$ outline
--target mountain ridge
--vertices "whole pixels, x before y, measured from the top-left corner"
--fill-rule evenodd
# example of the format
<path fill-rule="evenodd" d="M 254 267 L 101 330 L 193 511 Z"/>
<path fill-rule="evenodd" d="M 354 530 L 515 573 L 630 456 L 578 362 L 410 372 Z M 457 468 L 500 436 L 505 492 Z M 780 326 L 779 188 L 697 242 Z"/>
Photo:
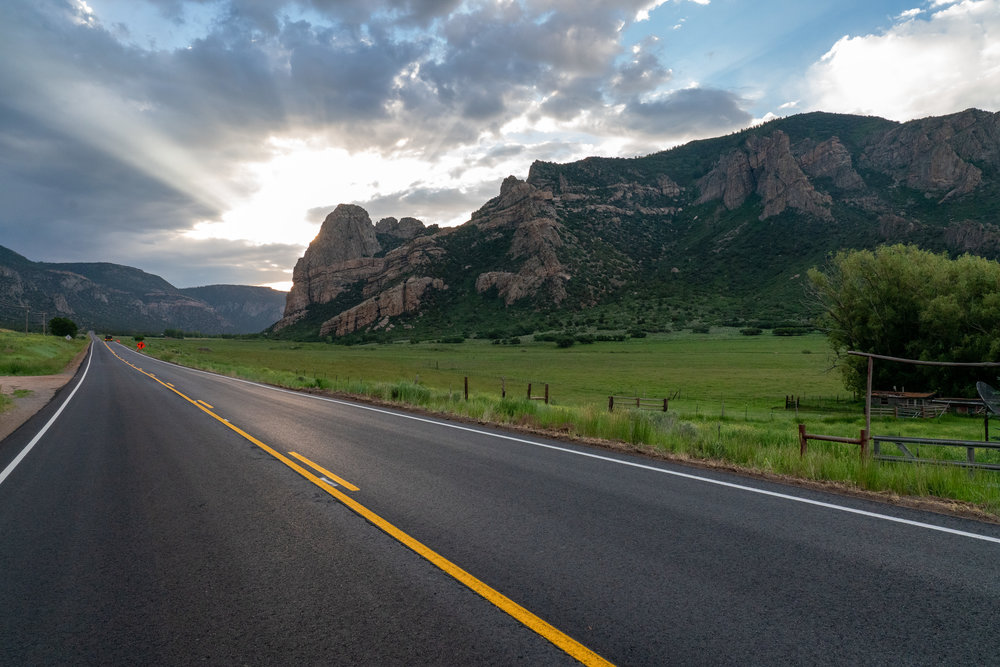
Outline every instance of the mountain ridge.
<path fill-rule="evenodd" d="M 996 259 L 1000 228 L 1000 113 L 973 110 L 901 123 L 875 117 L 816 112 L 774 120 L 749 129 L 636 158 L 592 157 L 565 164 L 535 161 L 525 179 L 505 178 L 499 193 L 460 226 L 418 236 L 381 256 L 324 258 L 320 247 L 339 245 L 335 231 L 345 210 L 334 209 L 307 252 L 313 273 L 296 275 L 283 318 L 272 330 L 278 335 L 330 338 L 366 334 L 400 336 L 398 329 L 430 332 L 435 327 L 474 331 L 506 319 L 542 327 L 604 318 L 607 325 L 669 328 L 691 323 L 738 323 L 757 319 L 806 321 L 815 314 L 804 300 L 804 273 L 838 249 L 909 241 L 936 251 L 977 253 Z M 353 208 L 355 233 L 367 233 L 372 223 L 360 207 Z M 330 282 L 337 281 L 337 293 L 328 299 Z"/>
<path fill-rule="evenodd" d="M 30 326 L 41 328 L 37 317 L 69 317 L 82 328 L 106 331 L 151 333 L 172 329 L 209 334 L 258 333 L 280 318 L 285 302 L 285 294 L 269 288 L 245 286 L 210 286 L 180 289 L 175 287 L 161 277 L 133 267 L 105 262 L 63 263 L 34 262 L 10 249 L 0 246 L 0 323 L 20 330 L 28 314 Z"/>

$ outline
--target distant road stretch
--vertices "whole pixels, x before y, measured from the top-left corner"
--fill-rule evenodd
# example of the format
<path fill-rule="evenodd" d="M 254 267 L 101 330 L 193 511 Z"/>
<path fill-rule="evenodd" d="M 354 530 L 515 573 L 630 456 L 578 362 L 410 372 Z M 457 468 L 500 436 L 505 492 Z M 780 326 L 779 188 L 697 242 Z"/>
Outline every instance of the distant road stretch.
<path fill-rule="evenodd" d="M 381 408 L 289 392 L 159 362 L 120 345 L 95 341 L 76 378 L 39 414 L 0 444 L 0 664 L 503 664 L 869 664 L 997 664 L 1000 659 L 1000 527 L 857 500 Z"/>

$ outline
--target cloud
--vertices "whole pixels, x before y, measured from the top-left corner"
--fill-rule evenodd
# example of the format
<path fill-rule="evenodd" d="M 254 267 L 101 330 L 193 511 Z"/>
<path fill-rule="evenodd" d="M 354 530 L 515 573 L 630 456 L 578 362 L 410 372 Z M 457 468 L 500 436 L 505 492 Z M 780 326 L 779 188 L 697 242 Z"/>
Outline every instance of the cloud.
<path fill-rule="evenodd" d="M 995 36 L 1000 33 L 1000 0 L 965 0 L 961 2 L 934 2 L 935 8 L 919 16 L 905 11 L 901 21 L 883 33 L 841 38 L 809 71 L 810 107 L 818 110 L 878 115 L 902 121 L 925 116 L 946 114 L 971 107 L 993 110 L 1000 108 L 1000 51 Z"/>
<path fill-rule="evenodd" d="M 145 18 L 136 35 L 160 24 L 170 31 L 169 47 L 134 42 L 133 31 L 80 0 L 8 0 L 0 4 L 0 90 L 17 92 L 0 97 L 0 194 L 5 206 L 0 222 L 1 242 L 36 260 L 116 261 L 151 270 L 184 287 L 198 282 L 274 282 L 285 278 L 257 280 L 257 262 L 266 269 L 275 257 L 291 268 L 307 239 L 262 245 L 248 241 L 205 239 L 186 233 L 207 222 L 245 219 L 249 201 L 266 189 L 256 165 L 275 159 L 275 140 L 343 149 L 347 161 L 360 155 L 381 155 L 388 170 L 395 161 L 421 165 L 421 180 L 403 189 L 397 180 L 385 179 L 387 193 L 360 200 L 376 216 L 412 216 L 442 224 L 461 221 L 498 191 L 499 179 L 536 159 L 573 159 L 611 135 L 648 143 L 731 127 L 747 118 L 739 97 L 718 89 L 666 91 L 673 75 L 652 39 L 632 47 L 623 42 L 623 27 L 662 4 L 656 0 L 520 0 L 516 2 L 470 0 L 137 0 L 129 6 Z M 345 167 L 313 169 L 310 178 L 334 172 L 324 199 L 289 203 L 289 217 L 311 209 L 306 219 L 315 224 L 324 205 L 346 191 L 353 202 L 364 196 L 337 183 Z M 280 224 L 270 209 L 261 223 Z M 382 180 L 374 170 L 361 179 Z"/>
<path fill-rule="evenodd" d="M 650 101 L 633 100 L 624 107 L 618 118 L 620 122 L 634 132 L 651 137 L 660 137 L 676 141 L 681 138 L 722 134 L 748 125 L 753 117 L 743 109 L 742 100 L 736 95 L 727 91 L 705 88 L 689 88 L 678 90 Z"/>

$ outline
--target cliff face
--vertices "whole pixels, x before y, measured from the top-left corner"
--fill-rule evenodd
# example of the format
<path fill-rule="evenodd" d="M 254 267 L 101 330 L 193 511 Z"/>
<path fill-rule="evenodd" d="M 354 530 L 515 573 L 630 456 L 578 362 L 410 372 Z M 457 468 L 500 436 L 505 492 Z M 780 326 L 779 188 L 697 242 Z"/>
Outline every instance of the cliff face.
<path fill-rule="evenodd" d="M 786 304 L 801 287 L 801 275 L 841 247 L 871 247 L 884 242 L 914 242 L 933 249 L 996 255 L 1000 250 L 1000 114 L 973 111 L 901 124 L 874 118 L 815 113 L 781 119 L 723 138 L 700 141 L 638 159 L 589 158 L 571 164 L 534 163 L 525 181 L 512 176 L 503 181 L 499 193 L 458 228 L 434 230 L 411 218 L 386 218 L 373 225 L 364 210 L 342 205 L 329 217 L 296 268 L 280 330 L 309 318 L 312 334 L 339 336 L 362 330 L 389 330 L 399 322 L 416 323 L 432 302 L 439 313 L 495 303 L 518 312 L 579 311 L 623 298 L 672 304 L 675 314 L 708 295 L 743 312 L 797 312 Z"/>
<path fill-rule="evenodd" d="M 543 292 L 552 303 L 558 304 L 566 298 L 565 283 L 571 278 L 558 258 L 558 251 L 563 245 L 552 192 L 534 187 L 513 177 L 507 177 L 501 187 L 501 193 L 473 215 L 471 222 L 482 230 L 513 229 L 513 239 L 506 254 L 511 259 L 521 263 L 517 271 L 486 271 L 479 274 L 475 283 L 476 292 L 481 294 L 495 287 L 506 304 L 510 305 L 519 300 Z"/>

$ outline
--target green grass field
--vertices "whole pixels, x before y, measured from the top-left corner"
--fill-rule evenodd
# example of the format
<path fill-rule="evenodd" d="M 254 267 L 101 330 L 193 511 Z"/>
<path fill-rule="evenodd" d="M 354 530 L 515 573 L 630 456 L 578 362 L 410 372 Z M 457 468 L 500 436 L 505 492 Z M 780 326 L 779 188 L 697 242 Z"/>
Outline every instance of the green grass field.
<path fill-rule="evenodd" d="M 47 375 L 61 372 L 86 345 L 86 341 L 82 339 L 67 341 L 61 338 L 36 334 L 26 334 L 0 329 L 0 376 L 20 376 Z M 14 404 L 10 395 L 0 392 L 0 413 Z"/>
<path fill-rule="evenodd" d="M 862 489 L 906 495 L 939 497 L 973 503 L 990 514 L 1000 515 L 999 473 L 935 466 L 860 461 L 857 445 L 814 442 L 800 459 L 797 426 L 802 421 L 810 433 L 856 437 L 864 426 L 862 403 L 844 390 L 823 336 L 743 336 L 733 329 L 705 335 L 686 333 L 660 334 L 641 339 L 557 348 L 553 343 L 527 342 L 521 345 L 494 345 L 483 339 L 458 344 L 431 343 L 352 346 L 231 339 L 146 340 L 146 353 L 173 362 L 283 386 L 318 389 L 361 395 L 484 421 L 554 430 L 572 436 L 603 438 L 651 448 L 683 458 L 721 461 L 752 470 L 841 483 Z M 982 418 L 948 416 L 932 420 L 875 419 L 874 434 L 982 440 Z M 608 413 L 608 396 L 671 397 L 668 413 L 630 409 Z M 549 383 L 551 405 L 525 400 L 529 381 L 538 396 Z M 785 396 L 800 397 L 800 410 L 785 410 Z M 464 400 L 464 380 L 469 378 L 470 400 Z M 501 383 L 508 395 L 501 400 Z"/>
<path fill-rule="evenodd" d="M 86 338 L 79 338 L 69 341 L 59 337 L 36 334 L 27 334 L 0 329 L 0 376 L 15 376 L 46 375 L 59 373 L 87 346 Z"/>

